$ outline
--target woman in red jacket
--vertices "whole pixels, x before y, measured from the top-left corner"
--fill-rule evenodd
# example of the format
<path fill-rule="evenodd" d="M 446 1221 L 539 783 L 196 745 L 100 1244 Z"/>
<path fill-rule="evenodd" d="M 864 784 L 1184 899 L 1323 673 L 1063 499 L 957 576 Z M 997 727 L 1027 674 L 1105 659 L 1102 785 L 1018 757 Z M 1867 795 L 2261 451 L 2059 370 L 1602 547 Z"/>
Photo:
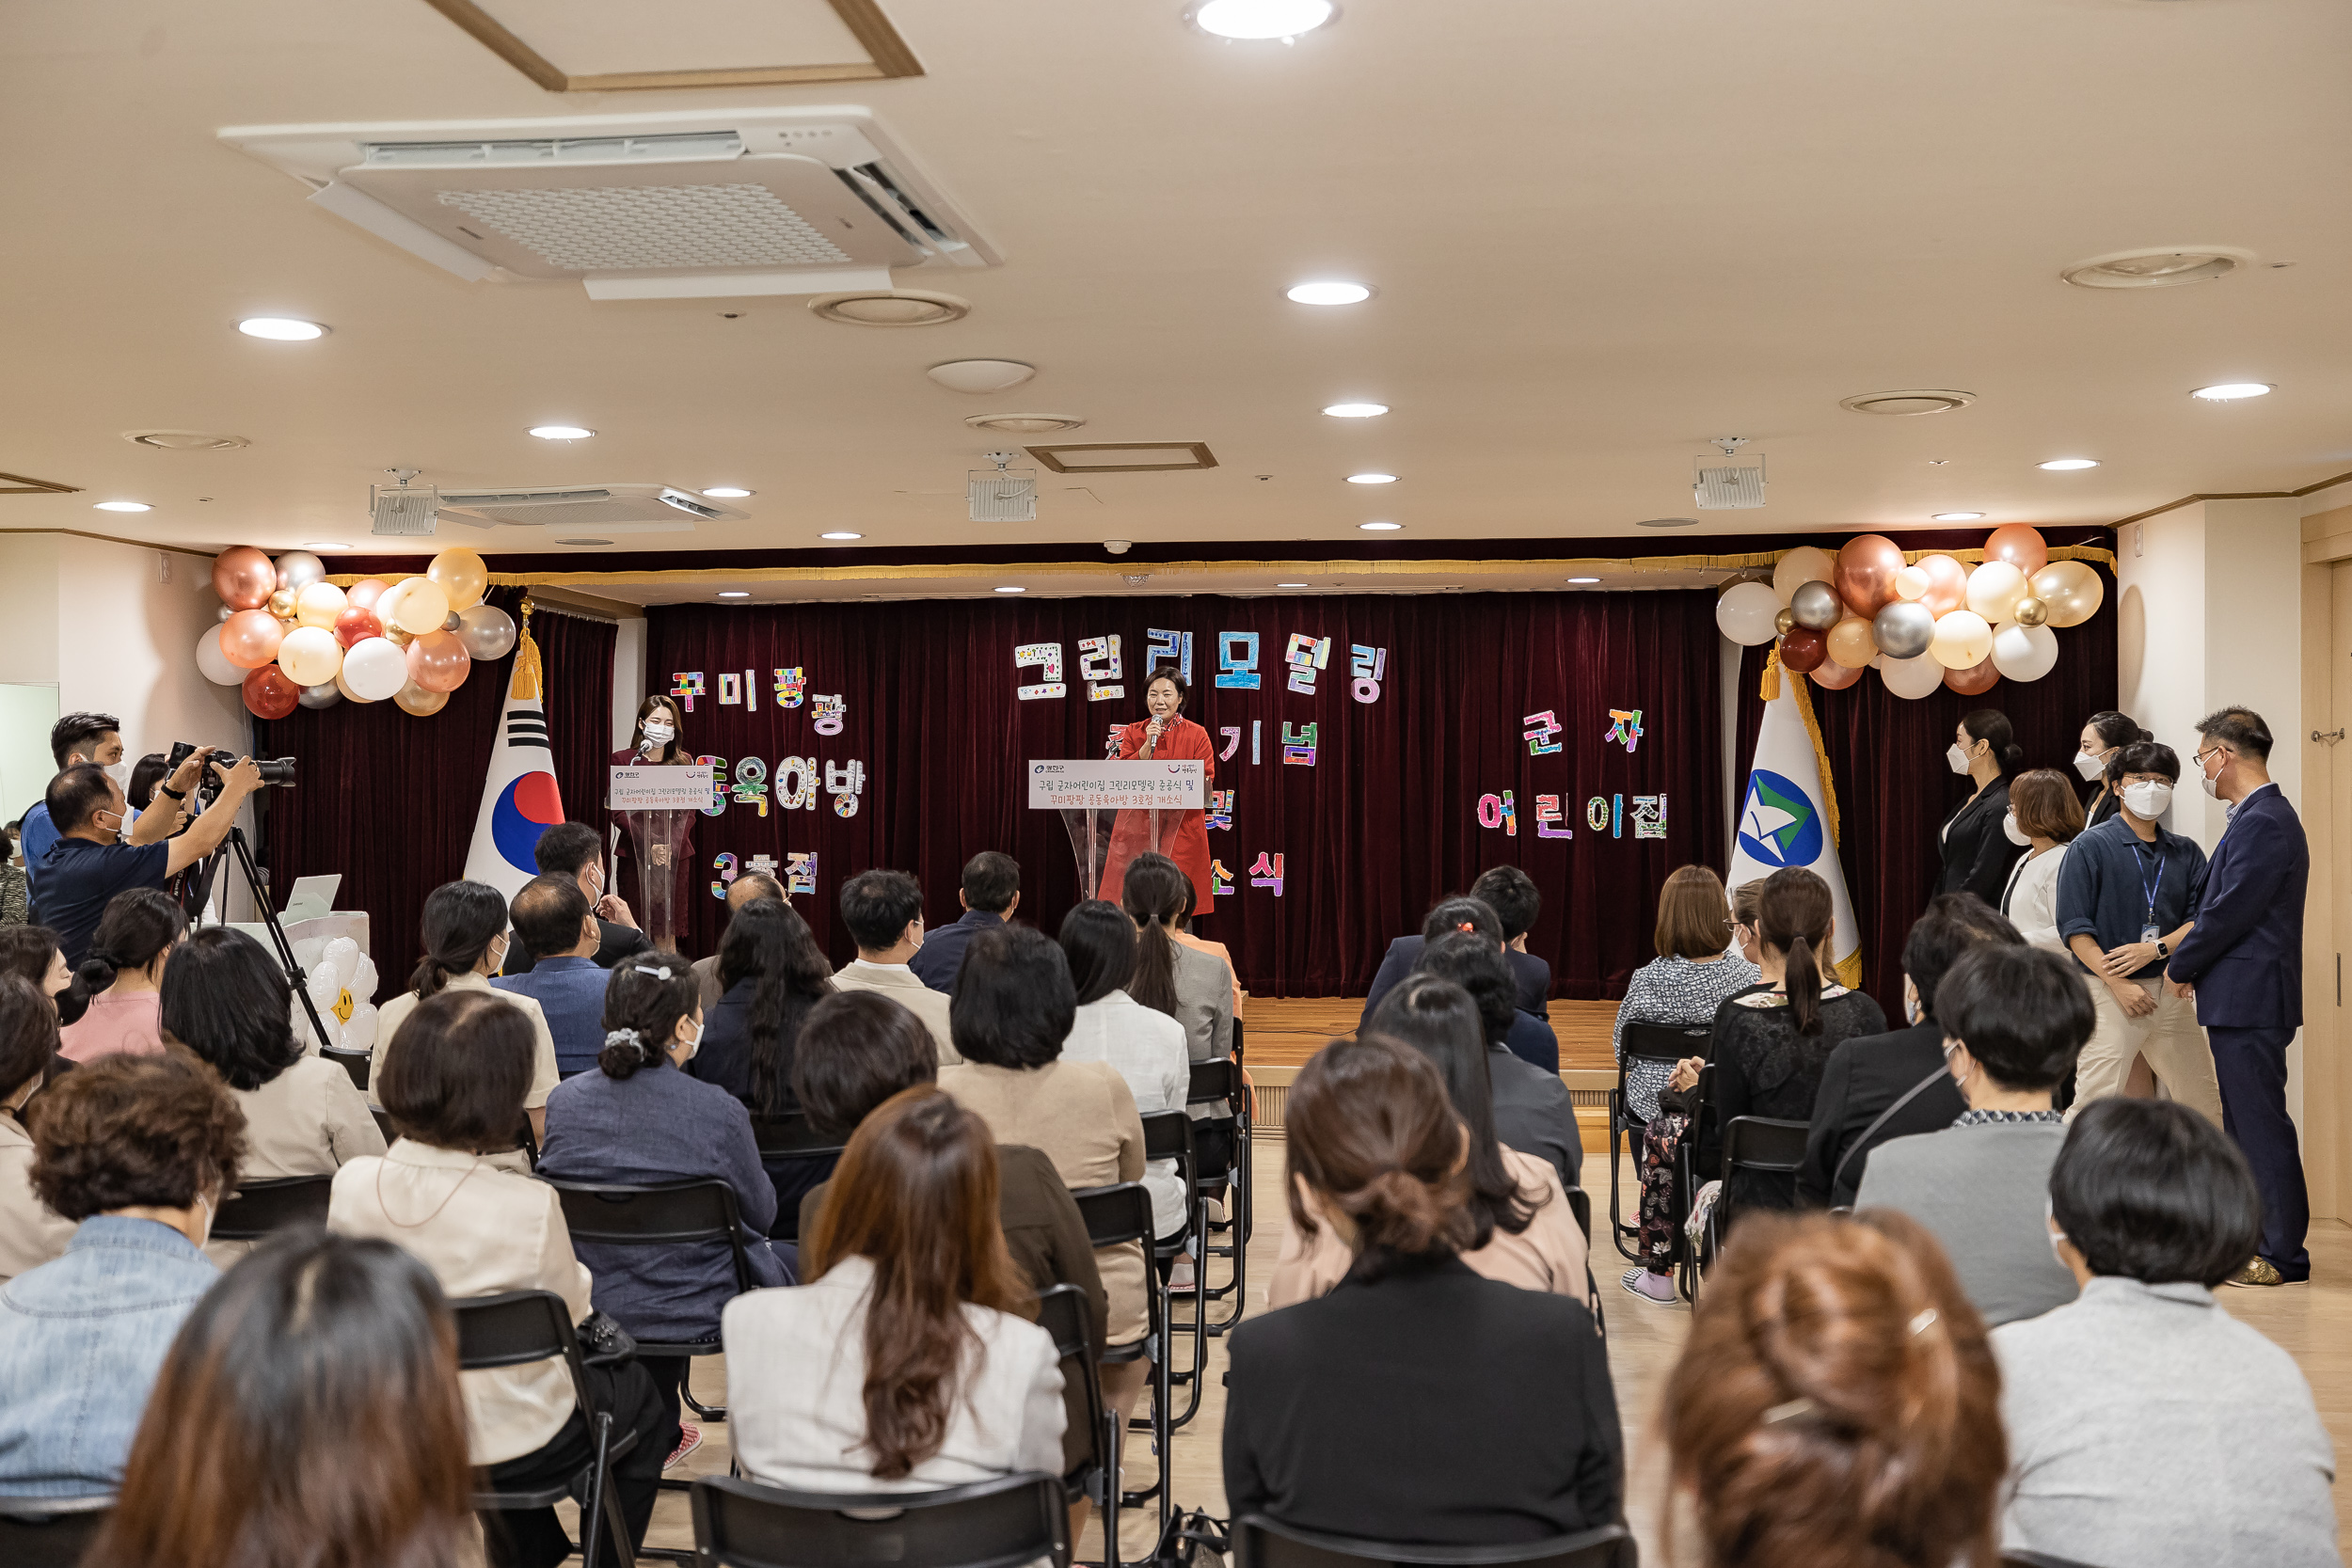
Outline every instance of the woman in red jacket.
<path fill-rule="evenodd" d="M 1120 898 L 1126 866 L 1136 855 L 1155 850 L 1176 862 L 1193 883 L 1196 896 L 1195 920 L 1214 911 L 1213 889 L 1204 809 L 1122 810 L 1117 817 L 1097 897 L 1115 903 Z M 1213 788 L 1216 760 L 1211 736 L 1204 727 L 1183 717 L 1181 710 L 1188 696 L 1188 684 L 1175 668 L 1154 670 L 1147 682 L 1146 702 L 1152 718 L 1125 726 L 1118 733 L 1120 760 L 1200 760 L 1203 764 L 1203 795 Z"/>
<path fill-rule="evenodd" d="M 621 830 L 614 847 L 615 869 L 622 885 L 623 895 L 659 946 L 675 950 L 677 938 L 687 929 L 694 879 L 691 814 L 651 814 L 689 819 L 683 837 L 671 852 L 668 874 L 671 889 L 668 932 L 658 929 L 660 922 L 645 893 L 646 870 L 653 870 L 653 880 L 658 887 L 662 872 L 640 866 L 631 811 L 612 811 L 610 817 Z M 612 766 L 692 765 L 697 757 L 681 740 L 682 721 L 675 700 L 663 692 L 647 696 L 641 705 L 631 747 L 611 753 Z"/>

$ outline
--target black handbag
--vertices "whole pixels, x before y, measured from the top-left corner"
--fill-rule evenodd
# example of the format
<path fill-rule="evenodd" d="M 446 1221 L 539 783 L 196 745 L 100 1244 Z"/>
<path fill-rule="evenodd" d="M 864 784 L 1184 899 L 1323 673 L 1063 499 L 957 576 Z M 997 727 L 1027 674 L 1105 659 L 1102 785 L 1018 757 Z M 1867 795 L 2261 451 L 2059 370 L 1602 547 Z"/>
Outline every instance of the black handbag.
<path fill-rule="evenodd" d="M 584 1365 L 590 1367 L 611 1367 L 633 1361 L 638 1354 L 638 1346 L 632 1335 L 608 1313 L 600 1309 L 594 1309 L 576 1328 Z"/>

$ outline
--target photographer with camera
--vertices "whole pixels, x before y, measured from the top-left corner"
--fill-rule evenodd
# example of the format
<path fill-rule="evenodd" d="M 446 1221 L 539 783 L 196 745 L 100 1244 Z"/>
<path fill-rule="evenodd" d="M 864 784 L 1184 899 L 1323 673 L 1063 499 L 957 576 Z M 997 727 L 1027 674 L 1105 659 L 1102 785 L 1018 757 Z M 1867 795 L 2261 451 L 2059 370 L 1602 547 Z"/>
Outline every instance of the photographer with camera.
<path fill-rule="evenodd" d="M 84 960 L 100 919 L 114 895 L 132 888 L 163 888 L 173 878 L 211 854 L 225 840 L 245 800 L 265 783 L 261 766 L 247 757 L 230 767 L 212 762 L 213 748 L 192 751 L 158 790 L 177 800 L 196 788 L 208 765 L 215 784 L 206 784 L 207 804 L 184 832 L 160 843 L 124 842 L 122 836 L 128 807 L 122 787 L 99 765 L 80 762 L 64 769 L 50 784 L 43 804 L 59 836 L 40 863 L 38 898 L 42 923 L 55 931 L 69 966 L 77 967 Z M 153 812 L 155 834 L 161 834 L 176 813 Z"/>

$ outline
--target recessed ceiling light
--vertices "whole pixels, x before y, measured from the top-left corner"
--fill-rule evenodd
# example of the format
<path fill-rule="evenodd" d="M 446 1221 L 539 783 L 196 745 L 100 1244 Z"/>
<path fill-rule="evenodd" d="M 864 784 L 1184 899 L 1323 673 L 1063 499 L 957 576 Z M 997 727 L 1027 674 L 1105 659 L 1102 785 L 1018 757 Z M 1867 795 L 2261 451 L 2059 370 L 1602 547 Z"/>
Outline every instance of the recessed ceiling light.
<path fill-rule="evenodd" d="M 1025 587 L 1008 585 L 996 587 L 993 592 L 1005 594 L 1016 594 L 1025 592 Z"/>
<path fill-rule="evenodd" d="M 2248 383 L 2218 384 L 2196 388 L 2191 395 L 2196 398 L 2208 401 L 2227 401 L 2258 397 L 2269 393 L 2273 388 L 2272 384 Z"/>
<path fill-rule="evenodd" d="M 1308 587 L 1308 583 L 1300 582 L 1279 582 L 1273 586 L 1281 589 L 1303 589 Z"/>
<path fill-rule="evenodd" d="M 1374 521 L 1359 524 L 1359 529 L 1363 531 L 1400 531 L 1404 525 L 1391 521 Z"/>
<path fill-rule="evenodd" d="M 2099 467 L 2097 460 L 2078 457 L 2054 459 L 2042 462 L 2037 466 L 2044 470 L 2058 471 L 2070 471 L 2087 469 Z"/>
<path fill-rule="evenodd" d="M 237 327 L 243 334 L 261 339 L 284 341 L 297 341 L 316 340 L 326 334 L 328 328 L 319 324 L 294 318 L 255 317 L 240 321 Z"/>
<path fill-rule="evenodd" d="M 1279 39 L 1285 41 L 1327 24 L 1338 12 L 1333 0 L 1202 0 L 1187 13 L 1188 20 L 1204 32 L 1232 40 L 1260 41 Z"/>
<path fill-rule="evenodd" d="M 1637 521 L 1636 526 L 1647 528 L 1677 528 L 1696 525 L 1699 520 L 1692 517 L 1661 517 Z"/>
<path fill-rule="evenodd" d="M 1968 522 L 1983 519 L 1985 513 L 1971 511 L 1962 511 L 1931 515 L 1931 519 L 1940 522 Z"/>
<path fill-rule="evenodd" d="M 149 448 L 185 452 L 230 451 L 244 448 L 250 444 L 248 438 L 228 434 L 176 430 L 138 430 L 121 432 L 124 439 Z"/>
<path fill-rule="evenodd" d="M 303 548 L 313 550 L 342 551 L 356 548 L 353 545 L 344 542 L 312 541 L 304 543 Z"/>
<path fill-rule="evenodd" d="M 614 541 L 609 538 L 586 537 L 559 538 L 554 543 L 569 546 L 599 546 L 612 545 Z"/>
<path fill-rule="evenodd" d="M 596 433 L 592 430 L 578 426 L 550 424 L 533 427 L 528 433 L 533 436 L 549 441 L 576 441 L 592 437 Z"/>
<path fill-rule="evenodd" d="M 862 533 L 849 531 L 833 531 L 821 533 L 819 538 L 830 541 L 853 541 L 862 539 Z"/>
<path fill-rule="evenodd" d="M 1326 406 L 1322 411 L 1326 416 L 1346 419 L 1362 419 L 1381 416 L 1389 412 L 1389 405 L 1376 403 L 1361 402 L 1358 403 L 1341 403 Z"/>
<path fill-rule="evenodd" d="M 1374 293 L 1370 287 L 1357 282 L 1337 280 L 1304 281 L 1286 290 L 1286 297 L 1295 303 L 1319 306 L 1342 306 L 1363 302 Z"/>
<path fill-rule="evenodd" d="M 2113 289 L 2167 287 L 2221 278 L 2249 265 L 2256 260 L 2251 252 L 2233 247 L 2201 245 L 2174 247 L 2157 247 L 2112 253 L 2091 258 L 2062 270 L 2062 279 L 2079 287 Z"/>
<path fill-rule="evenodd" d="M 1975 393 L 1941 388 L 1910 388 L 1862 394 L 1840 400 L 1840 406 L 1852 412 L 1884 416 L 1919 416 L 1947 413 L 1966 406 L 1975 401 Z"/>
<path fill-rule="evenodd" d="M 1601 579 L 1596 577 L 1575 577 L 1565 579 L 1570 584 L 1597 584 Z"/>
<path fill-rule="evenodd" d="M 742 499 L 751 497 L 755 493 L 748 489 L 732 486 L 717 486 L 705 489 L 702 493 L 706 497 L 715 499 Z"/>
<path fill-rule="evenodd" d="M 129 500 L 109 500 L 95 503 L 95 509 L 119 513 L 145 513 L 152 509 L 148 503 Z"/>
<path fill-rule="evenodd" d="M 808 309 L 824 319 L 846 325 L 884 327 L 905 327 L 945 324 L 963 318 L 972 309 L 969 302 L 953 295 L 916 290 L 868 290 L 821 294 L 808 299 Z"/>
<path fill-rule="evenodd" d="M 751 595 L 748 591 L 720 591 L 716 596 L 723 599 L 733 599 L 747 598 Z"/>
<path fill-rule="evenodd" d="M 1391 474 L 1376 472 L 1365 472 L 1347 476 L 1347 482 L 1351 483 L 1372 485 L 1391 483 L 1396 482 L 1397 477 Z"/>

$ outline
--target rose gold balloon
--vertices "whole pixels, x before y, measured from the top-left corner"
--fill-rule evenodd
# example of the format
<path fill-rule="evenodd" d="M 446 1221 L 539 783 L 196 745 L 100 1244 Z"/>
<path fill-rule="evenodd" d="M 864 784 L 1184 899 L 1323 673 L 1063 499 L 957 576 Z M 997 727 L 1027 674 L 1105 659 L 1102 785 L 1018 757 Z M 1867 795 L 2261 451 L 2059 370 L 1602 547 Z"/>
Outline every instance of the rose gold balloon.
<path fill-rule="evenodd" d="M 1862 677 L 1863 670 L 1859 667 L 1849 667 L 1831 657 L 1825 657 L 1821 663 L 1806 674 L 1806 678 L 1821 689 L 1836 690 L 1843 689 L 1852 686 Z"/>
<path fill-rule="evenodd" d="M 1785 607 L 1790 602 L 1797 588 L 1808 580 L 1833 581 L 1836 558 L 1830 552 L 1815 546 L 1802 546 L 1787 551 L 1775 565 L 1772 588 Z"/>
<path fill-rule="evenodd" d="M 470 672 L 471 659 L 455 635 L 438 630 L 414 638 L 405 651 L 410 681 L 427 690 L 447 693 L 463 685 Z"/>
<path fill-rule="evenodd" d="M 372 610 L 389 585 L 380 578 L 372 577 L 354 584 L 346 593 L 349 603 L 361 609 Z"/>
<path fill-rule="evenodd" d="M 1988 690 L 2001 678 L 1992 657 L 1988 657 L 1975 666 L 1960 670 L 1946 670 L 1945 685 L 1958 694 L 1975 696 Z"/>
<path fill-rule="evenodd" d="M 1857 615 L 1867 620 L 1896 596 L 1894 578 L 1906 566 L 1902 551 L 1893 541 L 1881 535 L 1866 534 L 1848 541 L 1839 551 L 1834 582 L 1840 598 Z"/>
<path fill-rule="evenodd" d="M 383 635 L 381 624 L 370 610 L 354 605 L 346 607 L 335 619 L 332 628 L 339 642 L 347 649 L 362 640 Z"/>
<path fill-rule="evenodd" d="M 1797 626 L 1793 610 L 1784 608 L 1775 614 L 1774 626 L 1776 634 L 1784 635 Z"/>
<path fill-rule="evenodd" d="M 274 664 L 287 629 L 264 609 L 241 609 L 220 626 L 218 634 L 221 654 L 234 666 L 249 670 Z"/>
<path fill-rule="evenodd" d="M 1783 666 L 1794 672 L 1804 673 L 1817 669 L 1827 657 L 1823 633 L 1800 626 L 1784 635 L 1780 642 L 1780 656 Z"/>
<path fill-rule="evenodd" d="M 212 581 L 215 593 L 225 605 L 239 610 L 259 608 L 266 604 L 277 588 L 276 567 L 262 551 L 249 546 L 235 546 L 219 553 L 213 565 Z"/>
<path fill-rule="evenodd" d="M 1965 601 L 1968 570 L 1958 561 L 1946 553 L 1924 556 L 1915 566 L 1928 577 L 1928 586 L 1918 599 L 1937 618 L 1961 607 Z"/>
<path fill-rule="evenodd" d="M 242 694 L 248 710 L 265 720 L 282 719 L 294 711 L 304 689 L 275 664 L 275 662 L 253 670 L 242 682 Z"/>
<path fill-rule="evenodd" d="M 396 694 L 393 700 L 402 710 L 413 716 L 422 717 L 437 713 L 449 701 L 449 693 L 424 689 L 412 680 Z"/>
<path fill-rule="evenodd" d="M 1857 671 L 1866 666 L 1876 650 L 1871 621 L 1856 616 L 1849 616 L 1837 623 L 1825 636 L 1828 658 L 1839 666 Z"/>
<path fill-rule="evenodd" d="M 2042 600 L 2048 610 L 2048 626 L 2060 628 L 2080 625 L 2096 613 L 2104 599 L 2104 584 L 2095 569 L 2080 561 L 2063 561 L 2052 563 L 2034 575 L 2028 585 L 2033 596 Z"/>
<path fill-rule="evenodd" d="M 2029 595 L 2019 600 L 2013 608 L 2012 615 L 2015 625 L 2030 627 L 2043 626 L 2048 618 L 2048 608 L 2042 600 Z"/>
<path fill-rule="evenodd" d="M 2018 567 L 2021 572 L 2029 578 L 2048 564 L 2047 543 L 2036 529 L 2022 524 L 2010 524 L 1997 529 L 1989 535 L 1983 547 L 1986 561 L 2005 561 Z"/>

